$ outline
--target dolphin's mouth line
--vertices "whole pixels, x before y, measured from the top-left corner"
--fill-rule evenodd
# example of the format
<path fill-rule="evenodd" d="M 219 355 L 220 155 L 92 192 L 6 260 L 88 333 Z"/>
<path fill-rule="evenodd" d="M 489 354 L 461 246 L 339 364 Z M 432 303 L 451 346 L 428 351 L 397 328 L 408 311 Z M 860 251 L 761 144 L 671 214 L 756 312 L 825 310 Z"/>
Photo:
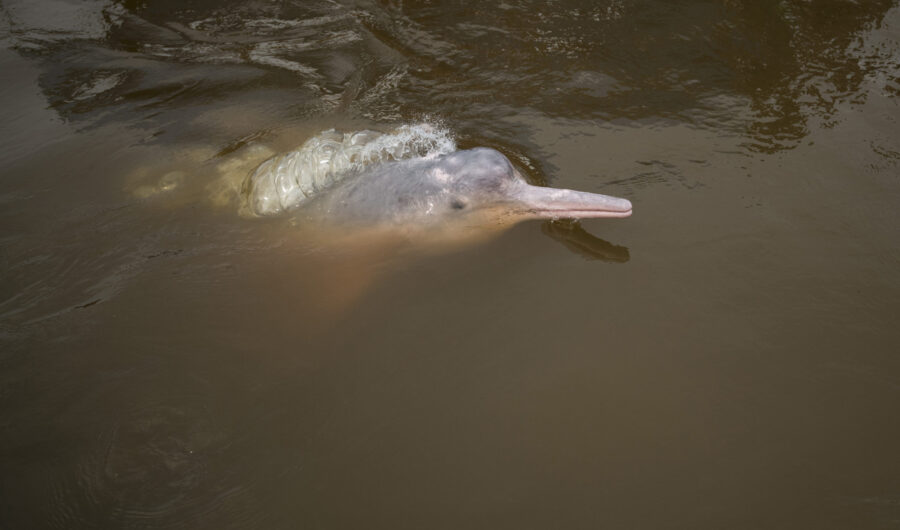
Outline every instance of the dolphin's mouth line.
<path fill-rule="evenodd" d="M 574 218 L 572 219 L 585 218 L 624 218 L 632 215 L 632 209 L 619 211 L 607 210 L 575 209 L 532 209 L 531 211 L 543 217 Z"/>

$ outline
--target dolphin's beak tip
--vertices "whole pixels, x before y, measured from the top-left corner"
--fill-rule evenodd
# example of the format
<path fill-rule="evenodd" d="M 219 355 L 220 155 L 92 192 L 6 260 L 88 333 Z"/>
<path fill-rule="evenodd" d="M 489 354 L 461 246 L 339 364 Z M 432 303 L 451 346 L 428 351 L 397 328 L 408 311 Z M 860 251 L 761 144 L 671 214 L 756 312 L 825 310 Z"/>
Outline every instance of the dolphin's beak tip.
<path fill-rule="evenodd" d="M 520 194 L 520 200 L 533 215 L 543 218 L 571 218 L 575 219 L 594 218 L 624 218 L 632 215 L 632 203 L 627 199 L 599 194 L 572 190 L 547 188 L 528 185 Z"/>
<path fill-rule="evenodd" d="M 606 213 L 598 213 L 597 217 L 616 217 L 621 218 L 630 217 L 633 212 L 633 204 L 628 200 L 623 198 L 609 197 L 609 199 L 612 199 L 612 203 L 608 205 L 607 209 L 600 211 Z"/>

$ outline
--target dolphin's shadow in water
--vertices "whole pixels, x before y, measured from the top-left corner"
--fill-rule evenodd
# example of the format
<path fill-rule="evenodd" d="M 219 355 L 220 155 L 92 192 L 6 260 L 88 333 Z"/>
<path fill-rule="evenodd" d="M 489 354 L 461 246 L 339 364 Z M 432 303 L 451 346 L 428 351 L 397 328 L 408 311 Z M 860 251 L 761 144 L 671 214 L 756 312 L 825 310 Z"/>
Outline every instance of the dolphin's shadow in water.
<path fill-rule="evenodd" d="M 596 260 L 613 263 L 625 263 L 631 259 L 628 247 L 616 245 L 592 235 L 583 228 L 579 222 L 572 220 L 561 220 L 559 221 L 547 221 L 542 224 L 542 232 L 562 244 L 571 251 L 589 260 Z"/>

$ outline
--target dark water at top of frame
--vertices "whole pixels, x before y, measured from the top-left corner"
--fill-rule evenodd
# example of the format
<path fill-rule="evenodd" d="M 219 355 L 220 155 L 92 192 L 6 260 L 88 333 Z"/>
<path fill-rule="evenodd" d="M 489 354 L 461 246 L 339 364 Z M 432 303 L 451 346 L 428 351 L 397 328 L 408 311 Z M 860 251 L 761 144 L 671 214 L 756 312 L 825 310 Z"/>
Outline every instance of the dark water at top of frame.
<path fill-rule="evenodd" d="M 796 0 L 475 2 L 2 0 L 0 21 L 0 528 L 643 529 L 876 529 L 900 527 L 900 10 L 894 1 Z M 286 220 L 239 216 L 238 180 L 266 155 L 292 149 L 324 129 L 387 131 L 424 121 L 445 128 L 462 148 L 483 144 L 502 150 L 533 182 L 629 197 L 636 211 L 630 219 L 521 224 L 486 241 L 424 253 L 415 242 L 361 246 L 315 240 Z"/>

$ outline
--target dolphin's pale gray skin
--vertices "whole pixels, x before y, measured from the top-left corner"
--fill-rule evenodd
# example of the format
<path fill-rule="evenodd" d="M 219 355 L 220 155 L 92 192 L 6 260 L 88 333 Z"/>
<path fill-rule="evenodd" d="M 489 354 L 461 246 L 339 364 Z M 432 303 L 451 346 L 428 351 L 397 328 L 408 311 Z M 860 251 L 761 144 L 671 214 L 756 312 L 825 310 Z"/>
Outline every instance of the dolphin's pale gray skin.
<path fill-rule="evenodd" d="M 474 148 L 428 158 L 416 158 L 382 163 L 341 179 L 297 208 L 298 215 L 327 219 L 330 223 L 366 226 L 413 226 L 422 227 L 447 224 L 457 220 L 476 221 L 495 220 L 505 224 L 527 219 L 592 218 L 617 218 L 631 216 L 632 206 L 628 200 L 599 194 L 529 185 L 503 154 L 491 148 Z"/>

